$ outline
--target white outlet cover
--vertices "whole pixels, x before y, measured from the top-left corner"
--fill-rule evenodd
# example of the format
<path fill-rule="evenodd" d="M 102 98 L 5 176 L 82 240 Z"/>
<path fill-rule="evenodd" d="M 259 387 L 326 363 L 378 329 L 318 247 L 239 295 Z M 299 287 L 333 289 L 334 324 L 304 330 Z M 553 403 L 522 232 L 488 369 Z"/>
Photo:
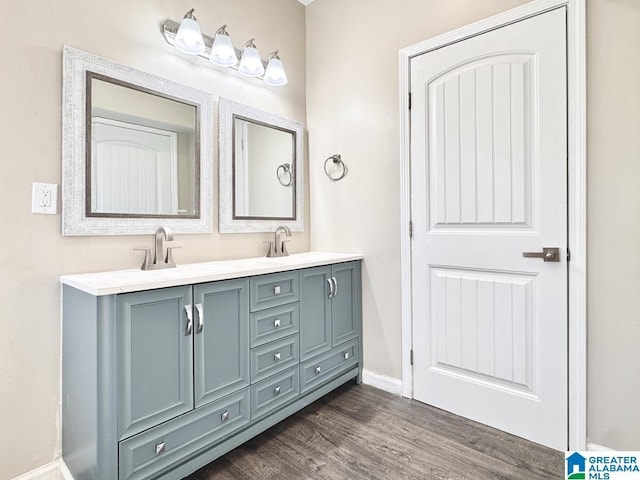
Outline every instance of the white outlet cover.
<path fill-rule="evenodd" d="M 57 213 L 58 185 L 45 183 L 33 182 L 32 187 L 32 213 L 39 214 L 50 214 L 54 215 Z"/>

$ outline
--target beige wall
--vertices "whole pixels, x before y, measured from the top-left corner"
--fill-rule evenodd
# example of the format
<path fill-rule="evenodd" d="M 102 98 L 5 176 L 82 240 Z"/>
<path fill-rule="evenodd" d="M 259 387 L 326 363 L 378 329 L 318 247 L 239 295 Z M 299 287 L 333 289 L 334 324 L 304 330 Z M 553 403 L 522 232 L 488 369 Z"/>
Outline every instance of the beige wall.
<path fill-rule="evenodd" d="M 311 192 L 312 248 L 320 250 L 341 250 L 361 252 L 366 256 L 363 283 L 364 344 L 364 368 L 398 379 L 401 378 L 400 212 L 400 137 L 398 53 L 400 49 L 524 3 L 524 0 L 494 0 L 487 2 L 472 0 L 316 0 L 307 9 L 307 111 Z M 339 152 L 350 171 L 342 181 L 331 182 L 323 172 L 324 159 Z"/>
<path fill-rule="evenodd" d="M 307 95 L 312 231 L 312 249 L 361 251 L 365 255 L 364 288 L 364 368 L 401 379 L 400 259 L 399 116 L 398 50 L 423 40 L 521 4 L 524 0 L 493 0 L 487 3 L 474 0 L 317 0 L 307 8 Z M 588 312 L 589 344 L 588 441 L 613 448 L 632 450 L 640 447 L 640 428 L 638 400 L 640 393 L 640 251 L 637 247 L 640 231 L 640 133 L 640 3 L 636 0 L 587 0 L 589 157 L 588 212 Z M 340 152 L 350 172 L 341 182 L 330 182 L 321 169 L 326 156 Z"/>
<path fill-rule="evenodd" d="M 28 2 L 3 2 L 3 15 L 7 19 L 2 50 L 2 112 L 0 116 L 0 143 L 2 147 L 2 186 L 0 190 L 0 265 L 2 272 L 0 287 L 0 419 L 0 479 L 8 479 L 56 459 L 60 368 L 60 290 L 58 278 L 61 274 L 138 267 L 142 258 L 131 247 L 152 243 L 151 237 L 60 237 L 60 216 L 30 215 L 31 181 L 61 183 L 61 137 L 62 45 L 67 44 L 153 74 L 208 91 L 226 97 L 300 121 L 305 121 L 305 8 L 295 0 L 242 0 L 140 1 L 114 0 L 101 2 L 36 0 Z M 208 67 L 206 60 L 182 56 L 167 45 L 160 33 L 160 23 L 168 18 L 178 20 L 193 6 L 205 33 L 211 34 L 225 22 L 237 46 L 253 36 L 263 56 L 278 48 L 287 70 L 290 84 L 282 89 L 264 87 L 260 82 Z M 262 255 L 267 234 L 217 234 L 205 235 L 178 235 L 175 242 L 184 247 L 174 255 L 178 263 L 237 257 Z M 296 234 L 289 247 L 291 251 L 306 251 L 309 247 L 309 224 L 304 234 Z M 217 173 L 217 154 L 211 160 Z M 217 152 L 217 130 L 214 135 Z"/>
<path fill-rule="evenodd" d="M 640 2 L 636 0 L 587 0 L 588 156 L 588 437 L 591 442 L 621 450 L 639 450 L 640 446 L 640 251 L 640 71 Z"/>

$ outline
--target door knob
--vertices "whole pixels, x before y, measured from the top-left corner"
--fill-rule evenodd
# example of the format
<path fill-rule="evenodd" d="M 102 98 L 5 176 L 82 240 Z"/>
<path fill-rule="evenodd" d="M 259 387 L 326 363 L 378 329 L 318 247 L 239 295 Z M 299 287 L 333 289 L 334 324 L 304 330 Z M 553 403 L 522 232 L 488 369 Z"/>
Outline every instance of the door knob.
<path fill-rule="evenodd" d="M 542 258 L 546 262 L 560 262 L 560 249 L 556 247 L 544 247 L 542 252 L 522 252 L 523 257 L 532 258 Z"/>

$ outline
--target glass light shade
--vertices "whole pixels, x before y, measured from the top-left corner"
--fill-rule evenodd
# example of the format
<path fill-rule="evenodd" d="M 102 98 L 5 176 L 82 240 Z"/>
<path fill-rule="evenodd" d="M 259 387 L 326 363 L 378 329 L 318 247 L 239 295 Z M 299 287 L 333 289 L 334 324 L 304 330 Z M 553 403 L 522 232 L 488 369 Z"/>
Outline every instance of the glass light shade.
<path fill-rule="evenodd" d="M 267 66 L 263 80 L 264 83 L 271 86 L 282 86 L 286 85 L 288 80 L 282 63 L 279 58 L 276 57 L 269 60 Z"/>
<path fill-rule="evenodd" d="M 196 20 L 189 18 L 184 18 L 181 23 L 177 33 L 176 34 L 174 42 L 176 48 L 183 53 L 193 55 L 198 55 L 204 53 L 205 49 L 205 44 L 198 24 Z"/>
<path fill-rule="evenodd" d="M 255 47 L 247 46 L 244 49 L 238 70 L 242 74 L 247 76 L 254 77 L 264 74 L 264 67 L 258 51 Z"/>
<path fill-rule="evenodd" d="M 214 64 L 221 66 L 231 66 L 236 65 L 238 61 L 234 47 L 229 36 L 225 34 L 216 34 L 215 36 L 213 45 L 211 50 L 210 61 Z"/>

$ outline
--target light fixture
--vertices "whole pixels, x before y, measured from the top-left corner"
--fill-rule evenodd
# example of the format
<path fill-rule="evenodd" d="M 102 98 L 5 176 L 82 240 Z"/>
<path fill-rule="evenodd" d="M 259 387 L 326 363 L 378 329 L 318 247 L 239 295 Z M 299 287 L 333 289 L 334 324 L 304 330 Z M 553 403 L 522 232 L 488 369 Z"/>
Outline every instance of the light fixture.
<path fill-rule="evenodd" d="M 235 50 L 228 33 L 225 24 L 216 31 L 209 59 L 213 64 L 221 66 L 233 66 L 238 63 L 238 59 Z"/>
<path fill-rule="evenodd" d="M 205 52 L 206 47 L 196 18 L 193 14 L 194 10 L 192 7 L 185 15 L 175 36 L 175 47 L 181 52 L 192 55 L 199 55 Z"/>
<path fill-rule="evenodd" d="M 254 41 L 254 39 L 251 39 L 245 43 L 243 47 L 243 51 L 238 70 L 243 75 L 251 77 L 256 77 L 264 74 L 265 69 Z"/>
<path fill-rule="evenodd" d="M 197 21 L 193 14 L 194 9 L 190 9 L 185 15 L 181 23 L 170 20 L 166 20 L 162 25 L 162 32 L 167 42 L 175 47 L 181 52 L 192 55 L 198 55 L 208 59 L 213 65 L 230 68 L 237 71 L 243 75 L 260 79 L 268 86 L 285 86 L 288 80 L 277 50 L 270 54 L 266 61 L 261 58 L 253 39 L 245 43 L 241 50 L 234 46 L 226 29 L 226 25 L 221 26 L 215 33 L 213 38 L 202 34 Z"/>
<path fill-rule="evenodd" d="M 263 82 L 270 86 L 283 86 L 287 84 L 288 80 L 282 63 L 278 55 L 278 51 L 276 50 L 269 55 L 268 58 L 266 70 L 264 74 Z"/>

